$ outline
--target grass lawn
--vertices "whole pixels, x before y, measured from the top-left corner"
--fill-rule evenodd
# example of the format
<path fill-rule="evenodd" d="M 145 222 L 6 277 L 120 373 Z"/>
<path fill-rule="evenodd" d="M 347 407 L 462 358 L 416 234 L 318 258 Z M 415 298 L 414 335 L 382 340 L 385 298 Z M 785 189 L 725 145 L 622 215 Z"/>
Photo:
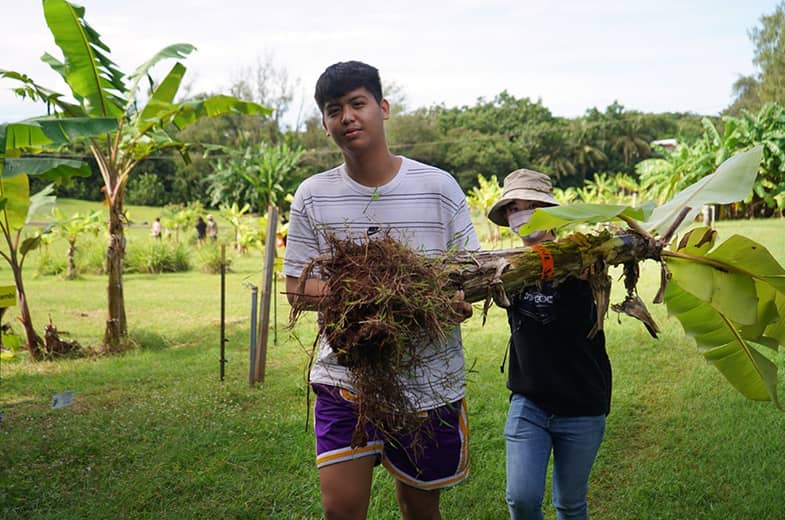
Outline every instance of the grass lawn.
<path fill-rule="evenodd" d="M 308 424 L 306 369 L 316 326 L 311 316 L 292 331 L 285 329 L 288 307 L 282 294 L 277 297 L 277 344 L 270 343 L 265 384 L 248 387 L 249 282 L 260 285 L 262 260 L 259 252 L 235 259 L 226 283 L 227 356 L 226 381 L 219 382 L 219 276 L 194 272 L 160 275 L 126 274 L 124 281 L 130 333 L 139 347 L 123 355 L 32 364 L 19 356 L 0 365 L 0 409 L 5 413 L 0 428 L 0 518 L 321 518 L 312 431 Z M 698 355 L 693 341 L 685 337 L 677 321 L 667 317 L 664 306 L 649 306 L 664 332 L 653 341 L 639 323 L 610 314 L 606 322 L 608 348 L 614 369 L 614 393 L 607 433 L 590 481 L 589 506 L 594 519 L 764 519 L 785 517 L 785 414 L 769 403 L 747 401 Z M 471 431 L 471 476 L 468 481 L 443 493 L 443 514 L 448 519 L 505 519 L 503 427 L 508 397 L 499 368 L 509 333 L 504 313 L 494 307 L 484 328 L 478 313 L 464 326 L 467 365 L 472 367 L 467 388 Z M 34 321 L 39 331 L 48 319 L 85 345 L 97 345 L 102 338 L 106 305 L 106 281 L 104 276 L 85 276 L 75 281 L 35 276 L 32 257 L 26 279 Z M 785 264 L 785 239 L 782 220 L 718 223 L 722 239 L 735 232 L 763 242 L 780 262 Z M 369 519 L 398 518 L 391 478 L 380 468 L 376 474 Z M 656 291 L 658 267 L 646 264 L 639 290 L 648 302 Z M 68 390 L 75 391 L 74 405 L 53 411 L 50 406 L 53 394 Z M 132 229 L 128 241 L 146 239 L 146 229 Z M 546 518 L 556 518 L 547 495 Z M 616 284 L 613 301 L 620 300 L 621 288 Z M 785 396 L 785 383 L 780 373 L 780 393 Z M 0 277 L 11 276 L 4 265 Z"/>

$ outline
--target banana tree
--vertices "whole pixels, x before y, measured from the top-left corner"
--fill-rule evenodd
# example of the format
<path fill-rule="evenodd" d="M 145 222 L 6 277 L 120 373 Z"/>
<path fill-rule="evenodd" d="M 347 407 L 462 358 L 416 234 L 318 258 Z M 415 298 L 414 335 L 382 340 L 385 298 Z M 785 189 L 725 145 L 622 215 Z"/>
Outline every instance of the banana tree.
<path fill-rule="evenodd" d="M 47 204 L 53 202 L 51 186 L 31 197 L 29 190 L 29 176 L 37 176 L 54 181 L 73 176 L 90 176 L 89 166 L 80 161 L 48 157 L 22 156 L 23 152 L 34 152 L 47 145 L 68 142 L 72 140 L 105 133 L 117 128 L 117 120 L 97 118 L 93 119 L 75 118 L 70 120 L 42 119 L 0 125 L 0 228 L 5 246 L 0 252 L 0 256 L 8 263 L 13 275 L 20 312 L 19 319 L 25 331 L 26 347 L 32 359 L 41 359 L 44 355 L 41 339 L 34 327 L 23 280 L 23 267 L 27 254 L 41 244 L 41 238 L 48 230 L 38 231 L 32 236 L 23 238 L 23 229 L 29 218 Z"/>
<path fill-rule="evenodd" d="M 189 228 L 196 222 L 197 217 L 202 213 L 194 208 L 177 205 L 171 205 L 163 208 L 163 225 L 169 232 L 174 234 L 174 241 L 179 244 L 179 236 L 180 230 L 184 230 Z"/>
<path fill-rule="evenodd" d="M 127 345 L 127 325 L 123 286 L 123 262 L 125 250 L 123 201 L 128 180 L 135 166 L 147 156 L 169 149 L 176 149 L 188 161 L 188 145 L 175 138 L 171 132 L 186 127 L 200 118 L 231 113 L 267 115 L 271 111 L 255 103 L 247 102 L 228 96 L 218 95 L 195 101 L 174 102 L 186 69 L 178 60 L 161 81 L 155 85 L 150 75 L 151 69 L 163 60 L 184 58 L 195 49 L 190 44 L 174 44 L 163 49 L 127 76 L 119 70 L 109 55 L 110 49 L 85 19 L 85 9 L 63 0 L 43 0 L 43 10 L 47 25 L 62 54 L 61 60 L 45 52 L 41 59 L 61 76 L 70 89 L 71 98 L 40 85 L 24 74 L 10 71 L 0 71 L 0 76 L 18 81 L 21 85 L 16 91 L 20 96 L 46 103 L 49 110 L 62 117 L 114 118 L 118 121 L 117 128 L 101 139 L 91 139 L 89 146 L 101 172 L 106 202 L 109 209 L 107 259 L 108 281 L 108 313 L 103 343 L 107 351 L 123 350 Z M 146 77 L 151 93 L 144 104 L 140 104 L 140 86 Z"/>
<path fill-rule="evenodd" d="M 241 208 L 237 203 L 233 203 L 230 205 L 221 206 L 220 211 L 225 220 L 227 220 L 233 229 L 234 243 L 235 250 L 240 251 L 240 243 L 239 239 L 240 229 L 244 220 L 243 216 L 250 211 L 250 205 L 246 203 Z"/>
<path fill-rule="evenodd" d="M 99 211 L 95 210 L 91 211 L 84 215 L 77 213 L 67 217 L 59 210 L 56 207 L 52 212 L 55 222 L 51 229 L 54 234 L 61 236 L 68 242 L 66 279 L 73 280 L 78 276 L 75 259 L 76 253 L 76 244 L 79 237 L 85 233 L 92 233 L 97 234 L 102 227 L 101 222 L 101 215 Z"/>

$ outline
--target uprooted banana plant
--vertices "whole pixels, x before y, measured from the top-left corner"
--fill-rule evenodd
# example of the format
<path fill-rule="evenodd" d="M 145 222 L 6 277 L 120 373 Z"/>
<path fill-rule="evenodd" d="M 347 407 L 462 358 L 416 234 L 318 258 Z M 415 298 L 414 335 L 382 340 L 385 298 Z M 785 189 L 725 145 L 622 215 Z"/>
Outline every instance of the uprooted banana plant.
<path fill-rule="evenodd" d="M 760 163 L 763 149 L 756 147 L 728 159 L 714 172 L 676 195 L 664 205 L 652 210 L 641 208 L 646 215 L 635 214 L 632 208 L 584 205 L 537 210 L 528 225 L 519 231 L 524 235 L 539 229 L 552 229 L 578 222 L 594 223 L 617 219 L 624 221 L 647 242 L 661 248 L 651 256 L 662 263 L 662 284 L 654 303 L 665 302 L 669 312 L 677 318 L 687 334 L 695 339 L 699 350 L 707 361 L 717 367 L 730 383 L 747 398 L 755 400 L 771 400 L 780 408 L 777 392 L 777 366 L 774 361 L 779 346 L 785 344 L 785 270 L 764 246 L 737 234 L 718 244 L 716 231 L 706 228 L 695 228 L 683 235 L 679 241 L 670 244 L 671 238 L 692 223 L 703 205 L 712 203 L 727 204 L 744 199 L 751 191 Z M 633 290 L 636 268 L 629 265 L 637 260 L 624 263 L 625 283 L 628 293 L 626 300 L 613 308 L 642 319 L 649 332 L 656 333 L 656 326 Z"/>

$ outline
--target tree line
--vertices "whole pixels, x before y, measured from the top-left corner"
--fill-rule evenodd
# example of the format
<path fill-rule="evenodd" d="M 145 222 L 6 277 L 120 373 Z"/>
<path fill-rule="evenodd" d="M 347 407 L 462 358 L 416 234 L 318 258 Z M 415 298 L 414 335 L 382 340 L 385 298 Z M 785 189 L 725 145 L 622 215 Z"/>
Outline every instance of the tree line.
<path fill-rule="evenodd" d="M 492 99 L 479 98 L 473 105 L 454 107 L 439 105 L 409 109 L 400 85 L 386 85 L 386 93 L 392 104 L 393 115 L 386 127 L 392 151 L 438 166 L 454 174 L 466 193 L 478 186 L 478 176 L 502 178 L 513 169 L 527 167 L 548 173 L 560 189 L 578 188 L 602 178 L 630 178 L 650 188 L 655 199 L 708 173 L 711 163 L 718 164 L 740 141 L 748 147 L 759 141 L 769 143 L 769 162 L 776 153 L 778 125 L 783 124 L 777 108 L 762 110 L 771 103 L 785 104 L 785 2 L 781 2 L 771 14 L 764 14 L 748 34 L 755 47 L 753 62 L 758 72 L 740 77 L 733 87 L 735 98 L 721 114 L 706 116 L 693 113 L 649 113 L 627 109 L 617 101 L 604 108 L 590 107 L 578 118 L 557 117 L 539 100 L 516 97 L 504 90 Z M 197 202 L 213 208 L 223 204 L 250 204 L 254 211 L 263 212 L 269 198 L 286 207 L 282 194 L 292 193 L 303 178 L 336 165 L 341 161 L 339 150 L 324 136 L 319 115 L 315 111 L 294 129 L 283 126 L 283 116 L 291 110 L 296 82 L 268 55 L 243 71 L 230 87 L 230 94 L 274 109 L 272 113 L 248 116 L 234 113 L 199 120 L 175 135 L 178 142 L 195 144 L 188 163 L 174 149 L 142 159 L 129 177 L 126 203 L 159 206 Z M 100 175 L 97 164 L 92 163 L 93 178 L 76 178 L 56 189 L 58 196 L 102 201 Z M 765 207 L 777 208 L 771 193 L 782 181 L 781 171 L 755 191 Z M 717 161 L 702 160 L 688 173 L 684 164 L 716 151 Z M 678 151 L 656 147 L 656 141 L 676 139 Z M 76 145 L 68 152 L 92 162 L 87 150 Z M 649 158 L 675 164 L 670 170 L 662 165 L 639 164 Z M 652 173 L 640 178 L 643 170 L 668 176 L 657 186 Z M 747 139 L 732 138 L 741 126 L 747 127 Z M 197 100 L 209 97 L 203 94 L 192 97 Z M 778 172 L 779 164 L 767 170 Z"/>

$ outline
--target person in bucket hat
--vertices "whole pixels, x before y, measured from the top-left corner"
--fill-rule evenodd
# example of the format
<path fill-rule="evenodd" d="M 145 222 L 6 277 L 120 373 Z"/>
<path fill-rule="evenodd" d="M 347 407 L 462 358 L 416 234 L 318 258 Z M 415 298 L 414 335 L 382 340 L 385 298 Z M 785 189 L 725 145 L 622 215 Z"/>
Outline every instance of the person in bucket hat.
<path fill-rule="evenodd" d="M 504 180 L 504 184 L 502 198 L 495 203 L 489 211 L 488 218 L 498 225 L 511 228 L 516 234 L 520 227 L 527 223 L 536 208 L 559 205 L 553 195 L 553 190 L 550 178 L 542 173 L 526 169 L 520 169 L 512 172 Z M 526 245 L 530 245 L 549 236 L 549 231 L 541 231 L 522 237 Z"/>
<path fill-rule="evenodd" d="M 590 284 L 585 280 L 569 276 L 557 285 L 548 279 L 509 296 L 508 319 L 511 330 L 507 387 L 511 391 L 510 406 L 504 432 L 506 440 L 506 499 L 511 519 L 541 519 L 549 458 L 553 451 L 552 495 L 558 518 L 588 519 L 586 494 L 590 472 L 604 435 L 606 419 L 610 406 L 612 372 L 602 330 L 589 339 L 588 335 L 596 320 L 596 306 Z M 502 198 L 489 210 L 488 219 L 501 226 L 507 226 L 516 231 L 529 220 L 536 208 L 558 205 L 549 176 L 532 170 L 523 169 L 512 172 L 505 178 Z M 545 263 L 550 256 L 547 245 L 555 238 L 552 231 L 540 231 L 521 237 L 525 244 L 536 248 Z"/>

